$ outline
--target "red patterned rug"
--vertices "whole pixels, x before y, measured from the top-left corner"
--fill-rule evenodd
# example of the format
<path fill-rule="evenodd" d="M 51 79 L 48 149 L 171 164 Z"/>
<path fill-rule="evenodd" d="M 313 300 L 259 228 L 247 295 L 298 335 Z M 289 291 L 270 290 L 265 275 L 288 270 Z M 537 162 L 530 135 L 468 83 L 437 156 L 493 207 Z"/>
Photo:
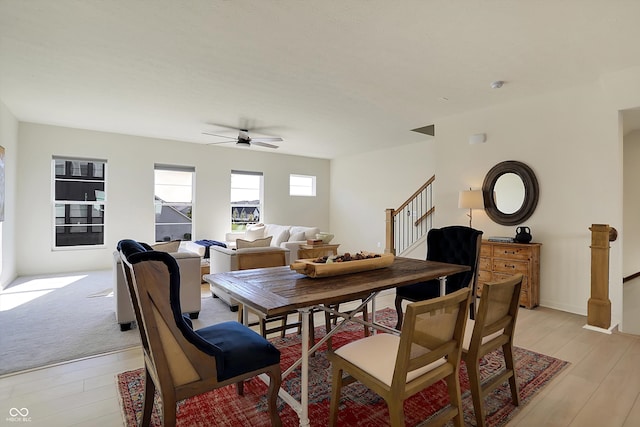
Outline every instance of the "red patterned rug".
<path fill-rule="evenodd" d="M 270 426 L 265 399 L 266 385 L 257 378 L 245 383 L 243 396 L 237 396 L 235 386 L 228 386 L 178 403 L 177 426 Z M 339 425 L 358 426 L 389 425 L 388 410 L 385 401 L 358 382 L 343 388 L 339 417 Z M 514 348 L 522 408 L 553 378 L 569 363 L 521 348 Z M 311 368 L 309 383 L 310 395 L 309 417 L 313 426 L 327 426 L 331 388 L 330 367 L 324 351 L 320 351 L 310 360 Z M 428 419 L 448 404 L 448 393 L 443 380 L 404 402 L 406 426 L 415 426 Z M 117 382 L 125 426 L 137 426 L 142 416 L 143 368 L 118 374 Z M 506 382 L 485 399 L 488 426 L 504 426 L 520 409 L 512 405 L 508 386 Z M 284 338 L 272 339 L 273 343 L 281 350 L 281 363 L 284 370 L 300 357 L 300 337 L 294 333 Z M 460 373 L 465 421 L 465 426 L 476 426 L 466 369 L 463 362 Z M 482 379 L 488 379 L 497 374 L 503 367 L 501 353 L 495 352 L 486 356 L 481 363 Z M 351 324 L 333 337 L 334 349 L 362 336 L 362 326 Z M 297 426 L 299 421 L 295 412 L 279 398 L 279 412 L 284 426 Z M 299 369 L 283 381 L 282 386 L 295 397 L 299 397 L 300 391 Z M 377 320 L 390 325 L 395 324 L 395 310 L 385 309 L 378 312 Z M 152 417 L 152 426 L 161 426 L 158 394 Z M 320 327 L 315 329 L 317 339 L 324 334 L 324 328 Z"/>

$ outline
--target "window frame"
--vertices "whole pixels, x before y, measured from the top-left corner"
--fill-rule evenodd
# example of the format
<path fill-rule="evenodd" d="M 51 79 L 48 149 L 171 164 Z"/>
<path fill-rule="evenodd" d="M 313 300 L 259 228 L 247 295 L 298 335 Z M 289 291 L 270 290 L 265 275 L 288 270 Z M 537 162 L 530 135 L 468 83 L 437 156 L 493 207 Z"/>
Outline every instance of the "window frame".
<path fill-rule="evenodd" d="M 51 161 L 51 186 L 52 250 L 56 251 L 63 250 L 96 249 L 106 248 L 107 224 L 106 226 L 108 183 L 108 161 L 104 159 L 53 155 Z M 71 182 L 102 183 L 102 190 L 94 189 L 94 200 L 85 193 L 85 200 L 81 200 L 57 198 L 59 196 L 57 184 L 61 182 Z M 58 161 L 71 162 L 82 162 L 90 164 L 102 164 L 102 179 L 91 179 L 87 176 L 83 176 L 81 170 L 79 175 L 70 174 L 65 170 L 65 174 L 58 178 L 56 166 Z M 84 227 L 88 230 L 77 234 L 84 234 L 89 235 L 89 229 L 95 227 L 102 227 L 101 243 L 87 243 L 63 245 L 59 245 L 58 239 L 61 234 L 75 234 L 70 232 L 75 227 Z M 89 212 L 85 212 L 86 223 L 68 224 L 58 224 L 58 206 L 63 206 L 65 211 L 64 217 L 66 222 L 67 217 L 72 218 L 72 210 L 80 206 L 91 206 L 91 213 L 95 209 L 102 213 L 98 216 L 91 215 L 91 222 L 89 218 Z M 70 230 L 63 233 L 58 233 L 59 226 Z M 94 223 L 93 218 L 101 218 L 101 223 Z M 102 198 L 98 197 L 97 191 L 102 192 Z"/>
<path fill-rule="evenodd" d="M 196 171 L 195 167 L 191 166 L 186 166 L 162 164 L 154 164 L 154 189 L 153 194 L 154 216 L 154 242 L 159 243 L 167 240 L 158 240 L 158 226 L 179 226 L 185 224 L 190 224 L 190 232 L 182 234 L 181 238 L 172 239 L 170 235 L 170 240 L 179 240 L 183 241 L 192 240 L 195 233 L 195 199 Z M 170 202 L 158 201 L 156 194 L 156 171 L 167 171 L 191 173 L 191 202 Z M 158 206 L 161 206 L 161 213 L 164 206 L 173 208 L 177 206 L 190 207 L 189 213 L 190 223 L 173 222 L 158 223 Z M 188 239 L 185 235 L 189 234 Z"/>
<path fill-rule="evenodd" d="M 289 195 L 292 197 L 316 197 L 317 193 L 316 188 L 317 178 L 315 175 L 291 174 L 289 174 Z M 301 186 L 299 185 L 295 186 L 291 183 L 293 178 L 311 179 L 311 186 Z M 309 194 L 294 194 L 292 191 L 293 188 L 310 189 Z"/>
<path fill-rule="evenodd" d="M 230 179 L 230 224 L 232 232 L 245 230 L 247 225 L 258 223 L 263 221 L 264 215 L 264 176 L 263 172 L 235 170 L 231 170 Z M 245 201 L 243 200 L 237 202 L 246 202 L 246 203 L 234 205 L 232 198 L 233 189 L 242 190 L 242 189 L 255 191 L 256 189 L 251 187 L 247 188 L 241 187 L 233 187 L 233 175 L 259 176 L 258 203 L 248 203 L 252 201 L 250 200 Z M 234 220 L 234 208 L 242 207 L 257 208 L 258 210 L 258 219 Z"/>

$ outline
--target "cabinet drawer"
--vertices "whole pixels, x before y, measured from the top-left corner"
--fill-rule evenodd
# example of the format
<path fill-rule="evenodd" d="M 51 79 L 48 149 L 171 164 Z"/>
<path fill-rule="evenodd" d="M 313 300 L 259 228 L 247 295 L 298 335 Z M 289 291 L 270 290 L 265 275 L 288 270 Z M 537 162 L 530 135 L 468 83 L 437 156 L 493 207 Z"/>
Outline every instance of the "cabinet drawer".
<path fill-rule="evenodd" d="M 478 275 L 478 281 L 479 283 L 483 283 L 490 282 L 492 279 L 492 272 L 489 270 L 479 270 Z"/>
<path fill-rule="evenodd" d="M 521 273 L 526 275 L 528 272 L 529 263 L 524 261 L 519 261 L 508 259 L 494 259 L 492 265 L 492 270 L 495 272 Z"/>
<path fill-rule="evenodd" d="M 492 254 L 492 246 L 484 244 L 482 244 L 481 247 L 480 252 L 480 256 L 483 257 L 490 257 Z"/>
<path fill-rule="evenodd" d="M 480 257 L 479 260 L 479 264 L 478 266 L 480 271 L 485 270 L 489 271 L 492 269 L 491 264 L 491 258 L 487 257 Z"/>
<path fill-rule="evenodd" d="M 531 256 L 530 248 L 524 247 L 517 247 L 506 245 L 493 245 L 493 257 L 506 257 L 510 259 L 529 260 Z"/>

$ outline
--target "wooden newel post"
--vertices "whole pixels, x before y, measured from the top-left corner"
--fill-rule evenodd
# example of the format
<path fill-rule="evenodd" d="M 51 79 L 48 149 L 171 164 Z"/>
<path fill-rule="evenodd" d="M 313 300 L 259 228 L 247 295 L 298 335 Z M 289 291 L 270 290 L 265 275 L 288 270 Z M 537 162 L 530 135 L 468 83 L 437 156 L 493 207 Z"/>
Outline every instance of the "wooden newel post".
<path fill-rule="evenodd" d="M 588 325 L 597 327 L 607 329 L 611 326 L 611 303 L 609 299 L 609 259 L 610 241 L 615 241 L 617 237 L 617 231 L 608 225 L 604 224 L 592 224 L 590 229 L 592 233 L 591 244 L 591 296 L 588 301 L 588 312 L 587 321 Z"/>
<path fill-rule="evenodd" d="M 394 245 L 395 240 L 394 231 L 394 209 L 386 209 L 386 220 L 385 243 L 385 253 L 390 253 L 395 255 L 395 249 Z"/>

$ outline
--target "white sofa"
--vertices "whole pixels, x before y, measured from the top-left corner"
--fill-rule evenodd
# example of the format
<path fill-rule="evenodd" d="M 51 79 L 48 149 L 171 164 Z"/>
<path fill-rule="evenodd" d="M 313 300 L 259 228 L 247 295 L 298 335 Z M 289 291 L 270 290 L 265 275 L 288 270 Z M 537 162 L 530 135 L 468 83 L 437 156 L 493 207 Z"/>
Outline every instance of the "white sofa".
<path fill-rule="evenodd" d="M 234 248 L 236 244 L 236 239 L 253 240 L 273 236 L 270 245 L 274 247 L 281 247 L 289 250 L 293 260 L 298 259 L 298 252 L 300 244 L 306 244 L 307 239 L 316 239 L 316 234 L 320 232 L 319 227 L 314 227 L 287 225 L 267 224 L 261 229 L 259 224 L 252 227 L 246 231 L 227 233 L 225 237 L 225 242 L 229 248 Z"/>
<path fill-rule="evenodd" d="M 199 254 L 188 250 L 179 249 L 179 251 L 169 253 L 176 259 L 180 272 L 180 297 L 181 307 L 184 313 L 188 313 L 192 319 L 198 318 L 201 307 L 201 258 Z M 132 324 L 135 320 L 135 316 L 129 292 L 124 276 L 119 252 L 115 250 L 114 255 L 113 270 L 114 290 L 115 310 L 116 320 L 123 332 L 130 329 Z"/>

